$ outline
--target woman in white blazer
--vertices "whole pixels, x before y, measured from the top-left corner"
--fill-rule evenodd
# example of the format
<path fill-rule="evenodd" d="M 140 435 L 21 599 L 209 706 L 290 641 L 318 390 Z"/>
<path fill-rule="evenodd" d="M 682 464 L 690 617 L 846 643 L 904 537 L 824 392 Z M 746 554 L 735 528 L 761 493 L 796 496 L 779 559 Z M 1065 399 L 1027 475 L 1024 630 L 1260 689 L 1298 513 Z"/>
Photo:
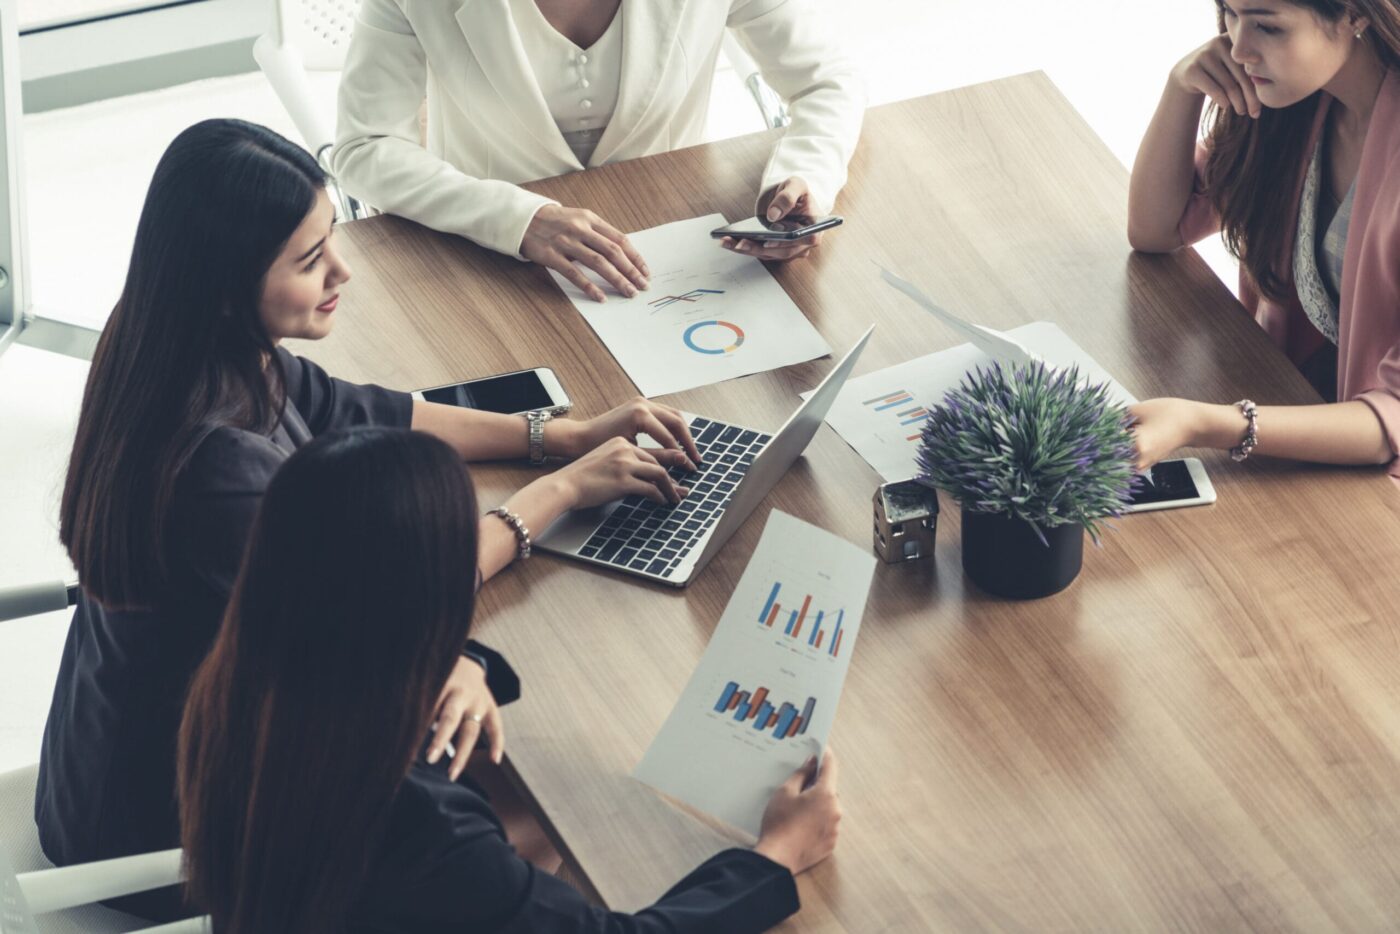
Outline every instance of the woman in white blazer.
<path fill-rule="evenodd" d="M 777 144 L 759 185 L 759 207 L 770 219 L 799 214 L 828 214 L 846 177 L 846 168 L 859 136 L 865 101 L 863 85 L 830 34 L 816 0 L 363 0 L 342 79 L 333 170 L 350 193 L 383 210 L 557 270 L 598 301 L 604 297 L 575 264 L 590 267 L 623 295 L 646 287 L 647 265 L 621 232 L 590 211 L 570 208 L 518 187 L 518 183 L 700 143 L 716 64 L 725 30 L 731 29 L 758 64 L 766 81 L 789 103 L 792 121 Z M 817 238 L 767 249 L 742 240 L 724 245 L 768 259 L 790 259 L 810 251 Z M 421 144 L 419 110 L 427 95 L 427 145 Z"/>

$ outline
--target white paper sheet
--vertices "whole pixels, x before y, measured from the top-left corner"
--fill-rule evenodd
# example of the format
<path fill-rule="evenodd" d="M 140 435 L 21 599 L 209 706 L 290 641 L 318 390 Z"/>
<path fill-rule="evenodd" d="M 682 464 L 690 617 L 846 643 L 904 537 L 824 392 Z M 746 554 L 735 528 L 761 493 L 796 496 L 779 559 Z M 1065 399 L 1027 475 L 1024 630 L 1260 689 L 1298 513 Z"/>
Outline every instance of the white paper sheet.
<path fill-rule="evenodd" d="M 872 552 L 774 509 L 769 515 L 761 540 L 729 602 L 703 656 L 677 704 L 633 773 L 637 779 L 755 835 L 771 793 L 811 756 L 824 750 L 859 629 L 875 566 Z"/>
<path fill-rule="evenodd" d="M 957 387 L 967 372 L 977 367 L 988 368 L 993 358 L 969 343 L 848 380 L 833 405 L 825 421 L 887 481 L 906 479 L 916 475 L 915 451 L 929 407 L 938 405 L 948 391 Z M 1054 368 L 1079 367 L 1082 381 L 1093 384 L 1108 383 L 1110 399 L 1126 406 L 1138 401 L 1055 324 L 1038 321 L 1006 332 L 1007 336 Z"/>
<path fill-rule="evenodd" d="M 650 288 L 629 299 L 619 295 L 588 269 L 584 271 L 608 295 L 606 303 L 596 303 L 551 269 L 556 282 L 601 339 L 643 395 L 654 397 L 811 360 L 829 354 L 830 348 L 764 266 L 755 259 L 724 250 L 708 234 L 726 220 L 717 214 L 660 226 L 628 235 L 651 271 Z"/>

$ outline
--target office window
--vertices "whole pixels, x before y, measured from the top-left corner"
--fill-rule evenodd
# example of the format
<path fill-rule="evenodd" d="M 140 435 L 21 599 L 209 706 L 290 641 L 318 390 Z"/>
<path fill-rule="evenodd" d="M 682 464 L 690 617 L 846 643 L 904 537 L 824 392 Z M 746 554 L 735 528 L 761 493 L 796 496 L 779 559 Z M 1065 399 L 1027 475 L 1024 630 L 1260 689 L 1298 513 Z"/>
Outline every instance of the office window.
<path fill-rule="evenodd" d="M 21 130 L 20 89 L 16 0 L 0 0 L 0 349 L 13 341 L 22 327 L 27 309 L 27 291 L 21 173 L 22 169 L 18 136 Z"/>
<path fill-rule="evenodd" d="M 21 31 L 47 28 L 184 3 L 197 2 L 201 0 L 112 0 L 18 0 L 18 26 Z"/>

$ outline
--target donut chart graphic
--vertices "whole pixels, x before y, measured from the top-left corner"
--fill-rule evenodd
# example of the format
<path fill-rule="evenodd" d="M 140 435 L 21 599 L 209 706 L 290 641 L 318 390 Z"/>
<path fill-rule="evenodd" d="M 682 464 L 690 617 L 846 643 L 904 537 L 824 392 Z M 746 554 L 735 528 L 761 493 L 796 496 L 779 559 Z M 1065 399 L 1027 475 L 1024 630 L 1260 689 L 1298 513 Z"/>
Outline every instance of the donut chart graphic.
<path fill-rule="evenodd" d="M 720 355 L 734 352 L 743 344 L 745 337 L 743 330 L 733 323 L 720 320 L 708 320 L 691 324 L 685 331 L 683 335 L 684 342 L 689 349 L 695 352 L 708 355 Z M 703 346 L 696 341 L 696 334 L 711 327 L 727 329 L 732 332 L 733 338 L 732 342 L 723 347 L 711 347 Z"/>

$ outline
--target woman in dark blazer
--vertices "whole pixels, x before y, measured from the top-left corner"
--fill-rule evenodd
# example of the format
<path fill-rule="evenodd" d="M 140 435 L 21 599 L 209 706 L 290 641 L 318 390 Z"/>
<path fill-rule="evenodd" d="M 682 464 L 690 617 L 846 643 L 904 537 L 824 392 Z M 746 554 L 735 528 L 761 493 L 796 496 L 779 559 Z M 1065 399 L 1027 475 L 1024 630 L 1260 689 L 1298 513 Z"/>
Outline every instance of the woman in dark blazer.
<path fill-rule="evenodd" d="M 811 762 L 774 793 L 755 849 L 729 849 L 704 862 L 644 911 L 626 916 L 592 906 L 569 886 L 516 856 L 483 793 L 468 779 L 453 783 L 442 764 L 429 765 L 423 753 L 441 683 L 451 669 L 451 654 L 466 641 L 476 594 L 459 569 L 475 562 L 478 517 L 470 480 L 448 447 L 430 436 L 362 428 L 320 438 L 295 453 L 280 470 L 265 495 L 219 637 L 193 681 L 180 733 L 178 792 L 192 906 L 212 914 L 216 934 L 317 934 L 321 932 L 682 932 L 739 934 L 767 929 L 799 909 L 793 877 L 832 852 L 839 818 L 832 756 L 809 788 Z"/>
<path fill-rule="evenodd" d="M 520 418 L 413 401 L 406 393 L 346 383 L 279 346 L 284 338 L 318 339 L 330 332 L 349 269 L 338 254 L 324 175 L 310 155 L 269 130 L 239 121 L 214 119 L 184 130 L 161 158 L 147 195 L 123 292 L 103 333 L 89 375 L 61 507 L 61 535 L 83 587 L 65 648 L 43 744 L 35 818 L 46 855 L 60 865 L 175 847 L 178 837 L 174 787 L 175 738 L 187 683 L 217 632 L 258 501 L 275 471 L 294 449 L 327 430 L 358 424 L 420 429 L 444 438 L 466 461 L 526 455 L 528 427 Z M 698 457 L 679 412 L 640 399 L 589 421 L 554 420 L 545 425 L 545 453 L 578 459 L 516 493 L 504 505 L 529 528 L 544 529 L 563 511 L 633 492 L 674 499 L 680 495 L 665 470 Z M 484 727 L 499 759 L 503 731 L 485 678 L 489 654 L 459 647 L 438 707 L 439 727 L 432 757 L 456 740 L 455 777 Z M 480 565 L 458 569 L 467 581 L 491 577 L 517 554 L 516 533 L 497 515 L 481 517 Z M 179 912 L 178 900 L 168 891 L 127 900 L 121 907 L 158 920 Z M 638 432 L 648 433 L 669 449 L 648 454 L 628 442 Z"/>

